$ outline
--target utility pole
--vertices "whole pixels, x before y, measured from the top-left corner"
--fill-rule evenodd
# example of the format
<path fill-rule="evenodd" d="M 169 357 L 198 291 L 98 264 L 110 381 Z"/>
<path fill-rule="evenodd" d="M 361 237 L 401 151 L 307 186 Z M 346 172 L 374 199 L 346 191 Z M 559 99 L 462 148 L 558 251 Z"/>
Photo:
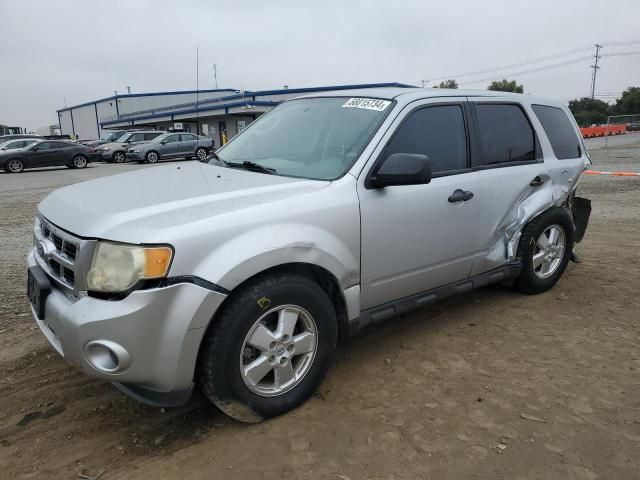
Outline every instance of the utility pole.
<path fill-rule="evenodd" d="M 599 68 L 598 63 L 601 56 L 599 56 L 599 52 L 602 47 L 603 46 L 599 44 L 595 44 L 596 52 L 594 56 L 595 60 L 593 65 L 589 67 L 593 69 L 591 88 L 591 99 L 593 100 L 595 96 L 596 80 L 597 76 L 597 72 Z"/>
<path fill-rule="evenodd" d="M 217 66 L 214 62 L 213 64 L 213 71 L 214 79 L 215 89 L 218 89 L 217 74 Z"/>

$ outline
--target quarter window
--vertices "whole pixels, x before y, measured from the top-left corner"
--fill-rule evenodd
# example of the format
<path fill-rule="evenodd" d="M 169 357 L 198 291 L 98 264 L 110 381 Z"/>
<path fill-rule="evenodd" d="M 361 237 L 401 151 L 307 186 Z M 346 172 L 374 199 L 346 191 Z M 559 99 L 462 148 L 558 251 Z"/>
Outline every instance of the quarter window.
<path fill-rule="evenodd" d="M 536 115 L 540 121 L 547 136 L 557 159 L 565 159 L 580 158 L 581 152 L 580 142 L 571 123 L 563 110 L 559 108 L 555 107 L 540 105 L 533 105 L 532 107 Z"/>
<path fill-rule="evenodd" d="M 503 163 L 522 162 L 535 160 L 535 147 L 536 141 L 534 132 L 528 120 L 523 111 L 519 106 L 511 104 L 482 104 L 477 104 L 477 112 L 482 154 L 481 158 L 474 158 L 474 166 L 498 165 Z"/>
<path fill-rule="evenodd" d="M 463 111 L 461 105 L 445 105 L 428 107 L 412 112 L 401 125 L 388 145 L 385 152 L 386 156 L 396 153 L 402 153 L 423 154 L 429 157 L 433 173 L 439 173 L 465 169 L 467 165 L 467 145 Z"/>

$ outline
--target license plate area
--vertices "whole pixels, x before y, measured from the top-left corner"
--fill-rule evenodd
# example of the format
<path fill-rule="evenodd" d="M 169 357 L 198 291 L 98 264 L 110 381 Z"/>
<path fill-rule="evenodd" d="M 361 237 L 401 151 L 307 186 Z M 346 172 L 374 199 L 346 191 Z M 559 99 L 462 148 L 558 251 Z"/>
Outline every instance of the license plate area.
<path fill-rule="evenodd" d="M 47 297 L 51 291 L 51 285 L 44 271 L 38 266 L 33 266 L 28 269 L 27 282 L 27 296 L 36 313 L 38 319 L 43 320 L 45 315 L 45 306 Z"/>

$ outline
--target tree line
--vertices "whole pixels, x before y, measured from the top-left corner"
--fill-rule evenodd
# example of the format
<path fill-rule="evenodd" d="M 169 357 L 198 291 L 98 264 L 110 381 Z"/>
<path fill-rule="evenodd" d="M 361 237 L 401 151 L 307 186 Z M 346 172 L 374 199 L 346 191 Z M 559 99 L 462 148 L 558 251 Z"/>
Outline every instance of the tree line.
<path fill-rule="evenodd" d="M 617 99 L 615 104 L 610 104 L 601 100 L 586 97 L 575 99 L 569 101 L 569 108 L 573 114 L 578 124 L 582 127 L 594 124 L 599 124 L 606 123 L 608 115 L 638 115 L 640 118 L 640 87 L 630 87 L 622 93 L 621 97 Z M 518 93 L 524 93 L 524 86 L 513 80 L 502 79 L 502 80 L 493 81 L 487 88 L 488 90 Z M 441 82 L 432 88 L 458 89 L 458 84 L 455 79 L 448 79 Z"/>

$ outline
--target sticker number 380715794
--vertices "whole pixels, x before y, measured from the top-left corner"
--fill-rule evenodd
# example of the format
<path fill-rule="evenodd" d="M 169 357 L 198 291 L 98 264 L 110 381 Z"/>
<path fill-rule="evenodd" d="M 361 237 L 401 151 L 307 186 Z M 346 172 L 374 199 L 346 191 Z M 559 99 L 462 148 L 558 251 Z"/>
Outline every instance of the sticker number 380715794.
<path fill-rule="evenodd" d="M 342 105 L 343 108 L 357 108 L 378 111 L 383 111 L 389 106 L 391 102 L 387 100 L 376 99 L 368 98 L 351 98 Z"/>

